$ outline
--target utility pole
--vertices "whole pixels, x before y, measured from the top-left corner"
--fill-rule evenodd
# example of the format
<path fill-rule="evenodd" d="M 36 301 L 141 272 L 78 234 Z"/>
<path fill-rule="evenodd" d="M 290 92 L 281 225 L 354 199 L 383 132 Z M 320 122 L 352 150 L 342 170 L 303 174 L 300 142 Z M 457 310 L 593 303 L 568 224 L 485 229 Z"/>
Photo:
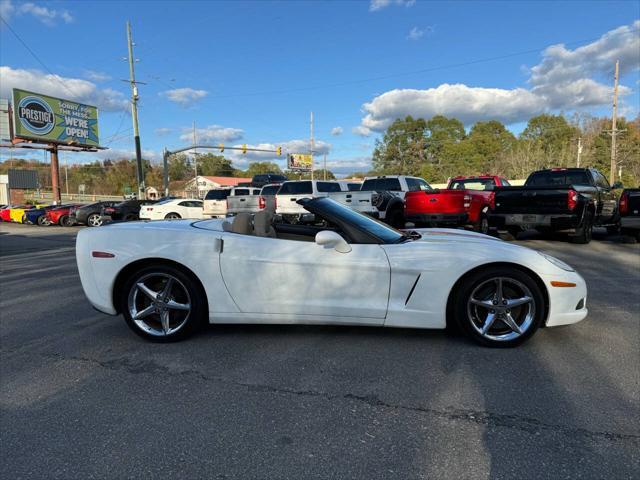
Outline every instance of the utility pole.
<path fill-rule="evenodd" d="M 61 200 L 61 193 L 59 177 L 58 147 L 55 143 L 50 146 L 51 171 L 52 183 L 52 193 L 54 204 L 58 205 L 62 203 Z"/>
<path fill-rule="evenodd" d="M 310 143 L 311 165 L 311 180 L 315 179 L 314 178 L 314 156 L 313 158 L 315 145 L 314 142 L 314 119 L 313 112 L 311 112 L 310 117 Z"/>
<path fill-rule="evenodd" d="M 163 151 L 163 178 L 164 196 L 167 197 L 169 196 L 169 181 L 168 160 L 169 154 L 166 148 Z"/>
<path fill-rule="evenodd" d="M 577 162 L 576 165 L 578 169 L 580 167 L 580 163 L 582 150 L 582 146 L 581 137 L 578 138 L 577 158 Z"/>
<path fill-rule="evenodd" d="M 194 119 L 193 124 L 193 143 L 194 147 L 193 151 L 194 163 L 194 178 L 197 183 L 198 170 L 197 169 L 197 148 L 195 148 L 195 145 L 197 145 L 196 132 L 196 124 Z M 197 189 L 197 184 L 196 187 Z"/>
<path fill-rule="evenodd" d="M 132 97 L 131 101 L 132 107 L 132 116 L 134 135 L 136 158 L 137 167 L 138 197 L 140 199 L 144 199 L 145 195 L 145 183 L 141 152 L 141 148 L 139 132 L 137 102 L 139 98 L 138 93 L 137 83 L 135 79 L 134 64 L 136 60 L 133 55 L 133 46 L 130 22 L 127 20 L 127 31 L 128 51 L 129 71 L 130 75 L 129 82 L 131 87 Z"/>
<path fill-rule="evenodd" d="M 325 152 L 324 156 L 323 169 L 323 178 L 326 182 L 327 176 L 327 167 L 326 162 L 327 156 Z"/>
<path fill-rule="evenodd" d="M 612 137 L 611 148 L 610 180 L 610 184 L 613 185 L 615 181 L 616 173 L 616 157 L 617 153 L 616 150 L 617 130 L 616 126 L 617 118 L 617 101 L 618 93 L 619 61 L 616 61 L 615 67 L 614 84 L 613 109 L 612 114 L 612 122 L 611 137 Z"/>

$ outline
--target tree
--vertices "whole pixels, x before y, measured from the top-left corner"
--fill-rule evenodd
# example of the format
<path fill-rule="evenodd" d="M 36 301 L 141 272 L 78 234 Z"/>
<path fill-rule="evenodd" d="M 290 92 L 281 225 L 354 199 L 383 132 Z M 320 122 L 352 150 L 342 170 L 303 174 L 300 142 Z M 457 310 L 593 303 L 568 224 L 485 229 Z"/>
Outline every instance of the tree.
<path fill-rule="evenodd" d="M 200 175 L 215 176 L 233 176 L 236 172 L 230 160 L 227 159 L 223 156 L 206 153 L 208 154 L 199 155 L 197 160 L 198 164 L 198 172 Z"/>
<path fill-rule="evenodd" d="M 576 127 L 570 125 L 564 117 L 560 115 L 553 115 L 543 114 L 530 119 L 525 129 L 521 135 L 521 139 L 530 141 L 541 144 L 545 151 L 550 152 L 559 152 L 578 137 L 579 131 Z"/>
<path fill-rule="evenodd" d="M 187 178 L 188 174 L 191 170 L 191 166 L 186 155 L 182 154 L 177 154 L 169 157 L 168 163 L 169 177 L 171 181 L 183 180 Z"/>
<path fill-rule="evenodd" d="M 249 166 L 246 171 L 242 173 L 248 177 L 253 177 L 254 175 L 261 174 L 272 173 L 281 174 L 282 172 L 280 168 L 276 163 L 272 162 L 252 162 Z"/>
<path fill-rule="evenodd" d="M 478 122 L 472 127 L 467 139 L 471 144 L 474 151 L 482 157 L 483 162 L 487 163 L 495 159 L 500 153 L 508 150 L 514 146 L 516 139 L 514 135 L 506 129 L 506 127 L 499 121 L 491 120 L 493 121 Z"/>

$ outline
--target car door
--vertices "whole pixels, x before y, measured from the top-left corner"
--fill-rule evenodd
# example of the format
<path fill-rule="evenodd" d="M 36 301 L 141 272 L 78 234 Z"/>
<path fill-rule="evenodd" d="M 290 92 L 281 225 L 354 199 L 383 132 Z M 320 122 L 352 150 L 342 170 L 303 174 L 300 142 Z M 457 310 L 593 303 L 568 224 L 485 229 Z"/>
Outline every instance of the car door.
<path fill-rule="evenodd" d="M 600 172 L 596 170 L 592 170 L 592 172 L 598 193 L 598 201 L 597 212 L 600 216 L 600 223 L 607 223 L 613 220 L 617 207 L 617 198 L 614 191 L 611 188 L 608 182 Z"/>
<path fill-rule="evenodd" d="M 366 324 L 382 324 L 386 315 L 390 283 L 390 266 L 385 253 L 379 245 L 351 245 L 352 249 L 349 253 L 340 253 L 332 248 L 326 248 L 314 242 L 258 237 L 227 232 L 223 236 L 223 250 L 220 256 L 221 271 L 225 285 L 240 310 L 245 313 L 268 314 L 289 314 L 302 317 L 303 321 L 311 321 L 317 316 L 342 317 L 366 318 Z"/>

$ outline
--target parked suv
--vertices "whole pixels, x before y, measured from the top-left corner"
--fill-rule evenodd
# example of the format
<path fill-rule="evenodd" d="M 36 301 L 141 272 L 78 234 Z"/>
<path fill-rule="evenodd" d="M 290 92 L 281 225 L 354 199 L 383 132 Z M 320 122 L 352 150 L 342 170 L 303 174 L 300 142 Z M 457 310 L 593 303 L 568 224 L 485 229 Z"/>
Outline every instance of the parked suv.
<path fill-rule="evenodd" d="M 251 184 L 251 186 L 261 188 L 268 184 L 279 184 L 284 182 L 288 180 L 288 179 L 285 175 L 272 173 L 268 173 L 266 174 L 258 174 L 253 177 Z"/>
<path fill-rule="evenodd" d="M 429 184 L 421 178 L 401 175 L 397 176 L 390 175 L 388 176 L 366 177 L 359 191 L 368 192 L 373 192 L 372 200 L 373 204 L 378 210 L 378 217 L 390 225 L 396 227 L 404 227 L 405 223 L 404 212 L 404 206 L 405 196 L 407 192 L 411 191 L 432 190 Z"/>
<path fill-rule="evenodd" d="M 204 203 L 203 215 L 207 217 L 225 217 L 227 213 L 227 198 L 231 192 L 231 188 L 221 188 L 208 191 L 204 198 Z"/>

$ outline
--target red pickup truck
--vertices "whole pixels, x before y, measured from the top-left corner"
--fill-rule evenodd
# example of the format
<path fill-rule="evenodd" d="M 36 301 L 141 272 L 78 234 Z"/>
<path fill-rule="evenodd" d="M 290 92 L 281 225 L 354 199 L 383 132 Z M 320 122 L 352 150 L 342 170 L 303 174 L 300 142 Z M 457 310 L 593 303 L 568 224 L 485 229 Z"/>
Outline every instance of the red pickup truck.
<path fill-rule="evenodd" d="M 494 193 L 493 189 L 497 186 L 510 186 L 509 182 L 502 177 L 489 175 L 467 177 L 458 177 L 450 179 L 447 189 L 408 192 L 405 197 L 405 220 L 419 226 L 470 226 L 479 232 L 487 234 L 489 230 L 489 223 L 486 213 L 492 206 Z"/>

